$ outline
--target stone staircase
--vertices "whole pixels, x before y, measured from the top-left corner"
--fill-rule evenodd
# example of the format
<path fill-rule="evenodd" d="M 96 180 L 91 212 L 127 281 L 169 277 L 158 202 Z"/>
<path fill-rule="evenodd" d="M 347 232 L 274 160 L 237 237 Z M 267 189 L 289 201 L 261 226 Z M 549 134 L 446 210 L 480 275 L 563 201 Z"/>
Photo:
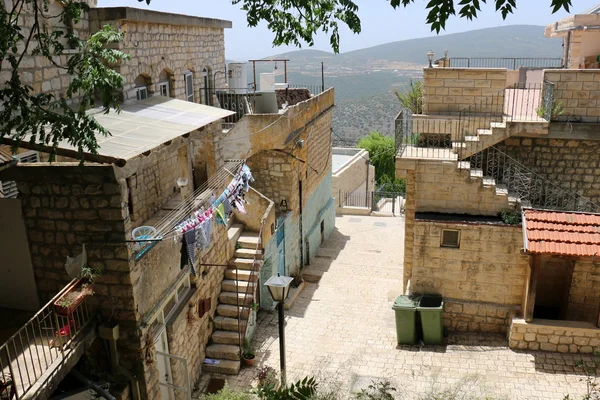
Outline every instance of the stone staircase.
<path fill-rule="evenodd" d="M 484 171 L 482 169 L 472 168 L 470 162 L 466 161 L 459 161 L 457 164 L 457 170 L 462 173 L 467 175 L 470 182 L 478 184 L 485 190 L 492 193 L 500 198 L 499 201 L 506 201 L 506 209 L 511 208 L 512 209 L 516 208 L 519 201 L 519 199 L 517 195 L 513 193 L 509 193 L 508 187 L 503 184 L 498 184 L 494 178 L 484 175 Z"/>
<path fill-rule="evenodd" d="M 504 140 L 509 137 L 507 127 L 507 121 L 501 122 L 491 122 L 489 129 L 476 129 L 475 134 L 473 135 L 464 135 L 464 141 L 452 141 L 452 147 L 453 153 L 459 155 L 459 159 L 463 159 L 469 157 L 479 152 Z"/>
<path fill-rule="evenodd" d="M 233 224 L 228 228 L 229 244 L 229 254 L 233 255 L 229 263 L 231 267 L 226 270 L 224 279 L 221 285 L 221 291 L 214 321 L 215 329 L 212 335 L 212 343 L 206 349 L 206 357 L 215 360 L 215 364 L 202 364 L 205 372 L 233 375 L 238 374 L 241 366 L 240 359 L 240 333 L 242 338 L 245 336 L 249 317 L 256 287 L 258 283 L 258 274 L 251 271 L 254 259 L 257 254 L 260 260 L 263 251 L 256 249 L 259 238 L 257 233 L 244 232 L 244 226 L 240 224 Z"/>

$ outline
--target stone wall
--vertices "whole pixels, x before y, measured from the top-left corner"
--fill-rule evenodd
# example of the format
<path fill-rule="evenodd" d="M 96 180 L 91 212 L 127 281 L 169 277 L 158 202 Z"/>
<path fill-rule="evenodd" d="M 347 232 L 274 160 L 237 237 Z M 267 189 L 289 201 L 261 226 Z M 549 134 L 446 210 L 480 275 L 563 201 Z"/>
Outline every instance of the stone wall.
<path fill-rule="evenodd" d="M 567 308 L 567 320 L 584 321 L 596 324 L 599 320 L 600 308 L 600 265 L 592 259 L 580 259 L 575 262 L 569 295 L 569 300 Z"/>
<path fill-rule="evenodd" d="M 488 104 L 478 106 L 478 112 L 486 111 L 501 114 L 504 103 L 504 89 L 507 83 L 507 74 L 505 69 L 463 68 L 424 68 L 423 107 L 423 114 L 432 114 L 455 113 L 466 107 L 476 103 L 485 102 L 488 96 L 495 95 L 495 101 Z"/>
<path fill-rule="evenodd" d="M 540 320 L 528 323 L 521 319 L 517 319 L 512 321 L 510 329 L 509 340 L 509 347 L 513 349 L 530 350 L 538 350 L 565 353 L 578 353 L 589 354 L 600 350 L 600 329 L 589 323 L 581 322 Z"/>
<path fill-rule="evenodd" d="M 544 74 L 543 79 L 555 84 L 555 89 L 554 96 L 556 103 L 560 103 L 565 111 L 555 119 L 563 121 L 569 121 L 596 122 L 600 121 L 600 70 L 590 70 L 570 69 L 568 70 L 544 70 Z"/>
<path fill-rule="evenodd" d="M 210 88 L 224 88 L 225 84 L 224 28 L 232 26 L 229 22 L 194 17 L 176 18 L 181 16 L 147 10 L 139 10 L 123 7 L 93 9 L 90 16 L 90 30 L 96 30 L 107 23 L 126 32 L 125 40 L 119 44 L 119 49 L 130 55 L 131 59 L 114 68 L 124 77 L 123 97 L 126 102 L 136 100 L 136 80 L 140 75 L 145 79 L 149 93 L 160 94 L 158 82 L 170 82 L 170 97 L 186 100 L 184 78 L 184 72 L 189 71 L 193 72 L 194 102 L 208 104 L 204 94 L 204 78 L 202 72 L 206 68 Z M 211 104 L 215 104 L 216 98 L 212 93 Z M 216 70 L 222 72 L 215 75 Z"/>
<path fill-rule="evenodd" d="M 337 206 L 344 206 L 344 196 L 360 189 L 364 190 L 363 194 L 369 193 L 374 190 L 375 174 L 375 167 L 370 165 L 368 152 L 363 149 L 348 149 L 357 151 L 356 155 L 341 168 L 333 172 L 332 181 L 332 196 L 337 199 Z M 347 149 L 341 149 L 338 151 L 344 151 Z M 337 149 L 334 149 L 334 155 Z"/>
<path fill-rule="evenodd" d="M 523 243 L 521 227 L 506 225 L 502 223 L 469 223 L 422 220 L 416 218 L 414 228 L 414 241 L 411 292 L 419 294 L 440 294 L 451 299 L 516 306 L 522 305 L 524 286 L 529 266 L 529 257 L 521 254 Z M 460 230 L 460 248 L 440 247 L 442 229 Z"/>
<path fill-rule="evenodd" d="M 397 168 L 397 176 L 402 177 L 400 170 L 414 168 L 416 172 L 415 177 L 415 187 L 410 189 L 407 185 L 407 199 L 414 196 L 416 201 L 415 207 L 417 212 L 432 212 L 495 216 L 505 209 L 510 208 L 507 196 L 496 194 L 495 187 L 487 187 L 481 184 L 481 178 L 469 178 L 469 171 L 458 171 L 456 162 L 435 160 L 431 161 L 424 160 L 408 161 L 399 158 L 396 162 Z"/>
<path fill-rule="evenodd" d="M 600 204 L 600 160 L 596 157 L 600 152 L 600 141 L 594 140 L 527 138 L 512 137 L 496 145 L 498 149 L 506 153 L 535 172 L 568 191 L 588 198 L 596 204 Z"/>
<path fill-rule="evenodd" d="M 21 62 L 19 70 L 22 83 L 31 86 L 35 94 L 44 92 L 58 96 L 64 96 L 71 79 L 66 69 L 56 67 L 44 55 L 33 55 L 34 43 L 32 42 L 27 53 Z M 61 31 L 66 32 L 67 28 L 57 17 L 64 9 L 60 2 L 51 0 L 48 4 L 48 10 L 43 14 L 51 17 L 41 19 L 46 23 L 50 31 Z M 18 24 L 21 28 L 21 34 L 27 37 L 34 22 L 33 10 L 27 5 L 19 17 Z M 88 14 L 84 13 L 79 23 L 73 25 L 73 33 L 86 40 L 89 35 L 89 27 Z M 70 56 L 74 52 L 70 48 L 65 39 L 60 40 L 65 47 L 63 55 L 56 57 L 55 61 L 60 65 L 65 66 Z M 0 73 L 0 88 L 10 78 L 11 70 L 4 67 Z M 96 0 L 85 0 L 90 7 L 96 7 Z M 9 5 L 13 3 L 4 3 Z"/>
<path fill-rule="evenodd" d="M 466 301 L 444 300 L 444 313 L 443 315 L 444 325 L 449 331 L 460 332 L 479 332 L 506 333 L 512 318 L 518 311 L 518 307 L 512 307 L 500 304 L 486 303 L 482 303 L 474 301 Z"/>

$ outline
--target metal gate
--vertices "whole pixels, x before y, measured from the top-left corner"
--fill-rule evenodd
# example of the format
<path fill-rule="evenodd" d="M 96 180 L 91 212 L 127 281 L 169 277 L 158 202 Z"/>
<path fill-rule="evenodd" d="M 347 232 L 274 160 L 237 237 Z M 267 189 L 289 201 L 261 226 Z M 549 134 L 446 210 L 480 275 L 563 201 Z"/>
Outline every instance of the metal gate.
<path fill-rule="evenodd" d="M 160 351 L 156 351 L 157 357 L 162 357 L 169 362 L 170 365 L 178 363 L 181 363 L 183 367 L 183 382 L 177 385 L 176 382 L 170 383 L 162 379 L 159 382 L 160 386 L 166 388 L 173 393 L 176 400 L 183 399 L 187 400 L 191 400 L 191 394 L 192 394 L 187 363 L 187 359 L 182 357 L 171 354 L 165 353 Z"/>
<path fill-rule="evenodd" d="M 339 207 L 349 207 L 366 208 L 373 212 L 381 214 L 397 216 L 401 215 L 404 210 L 404 193 L 400 192 L 393 192 L 381 191 L 377 191 L 365 192 L 361 191 L 347 192 L 341 192 L 339 196 Z"/>

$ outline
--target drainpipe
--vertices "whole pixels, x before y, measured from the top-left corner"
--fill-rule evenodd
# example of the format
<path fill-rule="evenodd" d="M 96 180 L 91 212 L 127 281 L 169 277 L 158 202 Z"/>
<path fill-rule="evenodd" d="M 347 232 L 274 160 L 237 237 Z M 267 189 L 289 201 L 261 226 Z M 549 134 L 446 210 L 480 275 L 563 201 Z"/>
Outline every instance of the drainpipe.
<path fill-rule="evenodd" d="M 565 54 L 564 55 L 563 68 L 568 68 L 570 56 L 569 55 L 570 51 L 571 37 L 571 31 L 568 31 L 567 33 Z"/>

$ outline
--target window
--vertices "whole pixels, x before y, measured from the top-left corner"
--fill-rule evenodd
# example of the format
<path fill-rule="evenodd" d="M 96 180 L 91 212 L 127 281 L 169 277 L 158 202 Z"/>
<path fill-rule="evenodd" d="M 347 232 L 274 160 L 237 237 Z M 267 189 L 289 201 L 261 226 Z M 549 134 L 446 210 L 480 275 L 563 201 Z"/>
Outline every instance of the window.
<path fill-rule="evenodd" d="M 211 101 L 210 94 L 211 90 L 210 89 L 209 72 L 205 67 L 202 72 L 204 85 L 204 104 L 209 105 L 211 105 Z"/>
<path fill-rule="evenodd" d="M 441 236 L 441 247 L 455 248 L 459 248 L 460 244 L 460 230 L 454 230 L 442 229 Z"/>
<path fill-rule="evenodd" d="M 2 181 L 0 184 L 0 197 L 11 198 L 17 198 L 18 194 L 17 186 L 15 181 Z M 30 151 L 14 155 L 18 159 L 19 163 L 30 163 L 39 162 L 39 153 L 35 151 Z"/>
<path fill-rule="evenodd" d="M 184 74 L 185 86 L 186 100 L 192 102 L 194 102 L 194 98 L 193 79 L 193 74 L 192 72 L 188 72 Z"/>
<path fill-rule="evenodd" d="M 147 87 L 143 86 L 145 87 L 140 87 L 136 88 L 136 94 L 137 100 L 142 100 L 148 98 L 148 94 Z"/>
<path fill-rule="evenodd" d="M 161 96 L 170 97 L 169 92 L 170 94 L 169 82 L 163 82 L 159 83 L 160 94 Z"/>

